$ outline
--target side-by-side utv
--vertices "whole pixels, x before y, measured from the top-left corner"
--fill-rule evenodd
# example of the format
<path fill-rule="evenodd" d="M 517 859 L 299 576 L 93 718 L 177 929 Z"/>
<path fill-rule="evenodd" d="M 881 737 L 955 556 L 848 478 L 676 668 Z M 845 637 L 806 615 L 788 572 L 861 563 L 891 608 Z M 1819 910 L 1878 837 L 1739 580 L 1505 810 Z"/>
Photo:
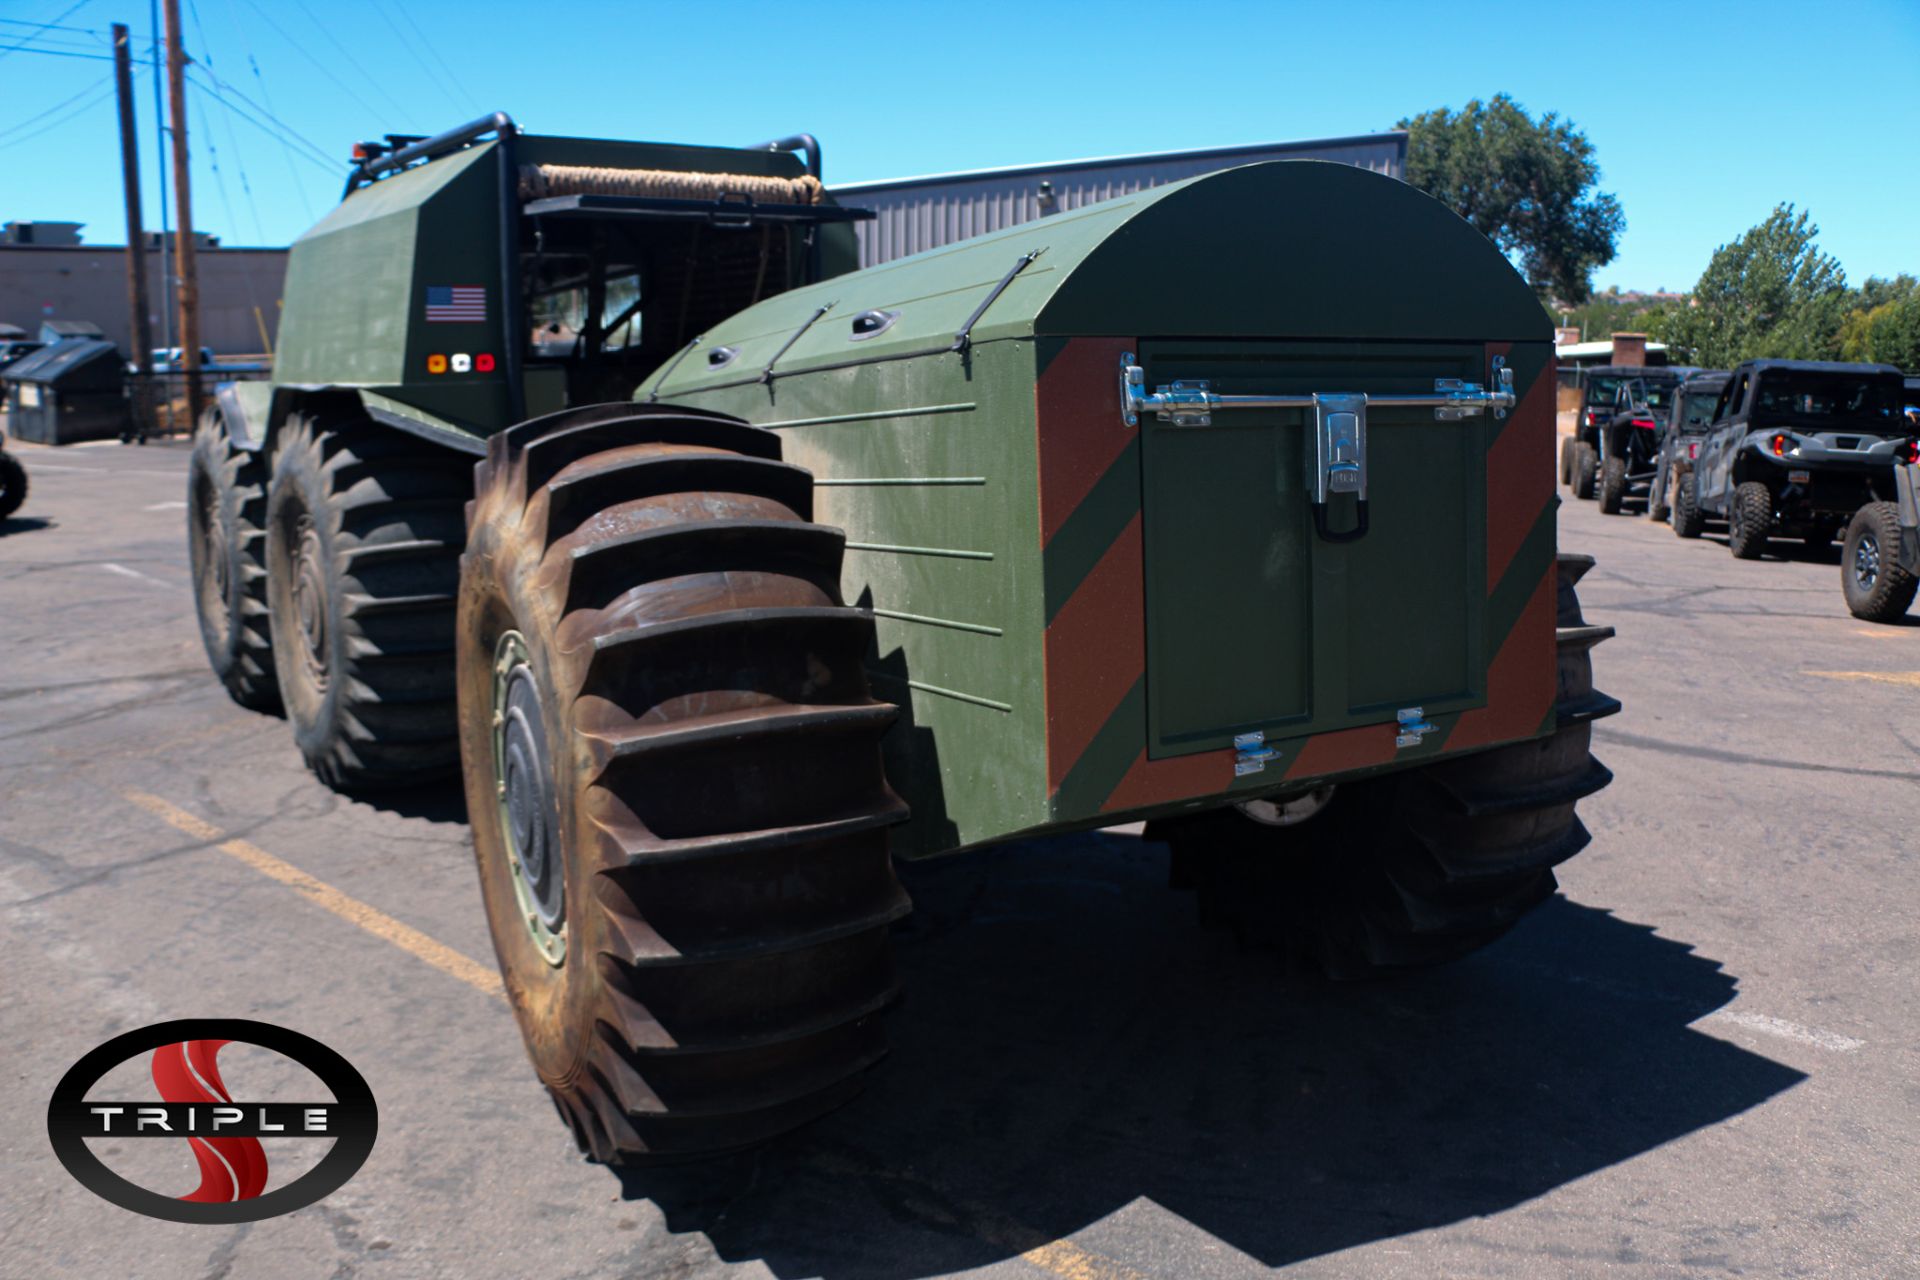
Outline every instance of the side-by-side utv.
<path fill-rule="evenodd" d="M 1590 723 L 1619 705 L 1593 688 L 1589 651 L 1612 631 L 1583 620 L 1574 586 L 1591 561 L 1556 548 L 1552 328 L 1532 292 L 1485 237 L 1415 188 L 1356 168 L 1307 161 L 1257 165 L 1174 183 L 854 273 L 854 219 L 822 190 L 811 139 L 742 150 L 533 137 L 498 115 L 431 140 L 368 149 L 341 204 L 292 248 L 276 380 L 223 389 L 197 440 L 190 517 L 202 620 L 212 664 L 243 704 L 282 707 L 309 762 L 343 789 L 402 786 L 461 769 L 492 936 L 531 1058 L 583 1149 L 605 1161 L 712 1152 L 758 1143 L 846 1100 L 885 1050 L 880 1016 L 896 992 L 889 930 L 908 909 L 892 860 L 1145 819 L 1209 918 L 1345 977 L 1394 973 L 1468 954 L 1554 892 L 1553 867 L 1588 842 L 1574 808 L 1611 776 L 1589 753 Z"/>

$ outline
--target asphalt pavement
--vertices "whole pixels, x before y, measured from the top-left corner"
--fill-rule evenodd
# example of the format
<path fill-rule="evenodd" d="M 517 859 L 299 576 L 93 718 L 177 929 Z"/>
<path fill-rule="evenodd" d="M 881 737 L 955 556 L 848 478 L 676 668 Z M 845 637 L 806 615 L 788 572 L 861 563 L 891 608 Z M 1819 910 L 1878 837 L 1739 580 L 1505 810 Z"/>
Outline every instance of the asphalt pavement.
<path fill-rule="evenodd" d="M 1920 617 L 1887 627 L 1852 620 L 1841 604 L 1837 550 L 1787 546 L 1759 563 L 1568 498 L 1560 545 L 1599 557 L 1581 588 L 1588 617 L 1620 631 L 1595 653 L 1597 683 L 1627 705 L 1595 733 L 1614 785 L 1582 806 L 1593 844 L 1562 869 L 1562 894 L 1497 945 L 1460 964 L 1395 983 L 1327 987 L 1196 927 L 1191 899 L 1165 888 L 1165 850 L 1123 830 L 1014 845 L 904 869 L 917 911 L 897 941 L 908 994 L 890 1020 L 894 1051 L 862 1098 L 758 1153 L 703 1166 L 625 1176 L 581 1160 L 533 1077 L 497 983 L 456 790 L 369 801 L 336 796 L 305 773 L 282 721 L 233 706 L 207 671 L 193 615 L 184 529 L 184 445 L 17 450 L 33 477 L 27 507 L 0 527 L 0 1073 L 0 1275 L 27 1277 L 812 1277 L 894 1280 L 947 1275 L 1192 1280 L 1248 1276 L 1914 1276 L 1920 1264 Z M 360 1175 L 318 1205 L 252 1226 L 191 1226 L 138 1217 L 90 1195 L 53 1160 L 44 1123 L 50 1090 L 76 1058 L 117 1032 L 180 1016 L 260 1018 L 323 1040 L 355 1063 L 379 1099 L 380 1139 Z M 150 1164 L 172 1147 L 183 1191 L 193 1180 L 184 1144 L 141 1150 Z"/>

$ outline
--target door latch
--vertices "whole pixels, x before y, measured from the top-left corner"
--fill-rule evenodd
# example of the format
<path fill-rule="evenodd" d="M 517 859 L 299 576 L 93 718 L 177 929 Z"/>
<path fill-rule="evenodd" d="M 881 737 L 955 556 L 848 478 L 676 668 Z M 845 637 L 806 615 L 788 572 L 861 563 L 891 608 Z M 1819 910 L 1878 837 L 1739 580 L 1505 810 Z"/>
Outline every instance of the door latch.
<path fill-rule="evenodd" d="M 1339 543 L 1356 541 L 1368 532 L 1366 448 L 1367 395 L 1356 393 L 1317 393 L 1313 398 L 1315 425 L 1309 445 L 1312 455 L 1307 461 L 1313 477 L 1312 512 L 1316 531 L 1323 540 Z M 1328 502 L 1333 494 L 1353 494 L 1356 498 L 1356 523 L 1352 529 L 1342 532 L 1331 531 L 1328 521 Z"/>

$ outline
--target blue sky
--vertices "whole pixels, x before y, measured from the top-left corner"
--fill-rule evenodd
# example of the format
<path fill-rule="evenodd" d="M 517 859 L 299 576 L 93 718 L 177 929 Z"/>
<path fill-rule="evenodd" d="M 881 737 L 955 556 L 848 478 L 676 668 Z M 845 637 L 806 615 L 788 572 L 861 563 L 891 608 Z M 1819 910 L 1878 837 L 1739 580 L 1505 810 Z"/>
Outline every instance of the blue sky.
<path fill-rule="evenodd" d="M 1851 280 L 1920 269 L 1920 1 L 1844 0 L 1819 6 L 1769 2 L 1549 5 L 1189 3 L 894 3 L 493 3 L 470 0 L 182 0 L 190 51 L 236 109 L 275 116 L 310 146 L 278 141 L 201 91 L 193 95 L 195 221 L 230 243 L 286 243 L 338 197 L 344 157 L 354 139 L 390 132 L 432 132 L 499 107 L 531 131 L 737 144 L 806 129 L 822 137 L 829 183 L 1096 155 L 1363 133 L 1388 128 L 1405 115 L 1506 90 L 1532 111 L 1556 110 L 1585 129 L 1629 221 L 1618 259 L 1596 275 L 1597 286 L 1688 288 L 1714 250 L 1786 200 L 1810 209 Z M 86 56 L 107 53 L 107 24 L 125 20 L 146 49 L 150 0 L 0 0 L 0 218 L 81 220 L 91 242 L 119 242 L 124 234 L 109 63 Z M 138 76 L 147 223 L 158 226 L 151 74 Z"/>

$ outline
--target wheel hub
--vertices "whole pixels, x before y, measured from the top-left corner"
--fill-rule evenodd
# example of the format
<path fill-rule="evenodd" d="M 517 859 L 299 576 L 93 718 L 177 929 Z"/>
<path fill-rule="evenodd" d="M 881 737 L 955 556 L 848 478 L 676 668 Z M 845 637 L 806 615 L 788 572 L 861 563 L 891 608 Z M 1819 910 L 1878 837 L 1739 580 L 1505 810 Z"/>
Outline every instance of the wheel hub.
<path fill-rule="evenodd" d="M 1856 583 L 1863 592 L 1870 592 L 1874 589 L 1880 570 L 1880 554 L 1876 538 L 1870 532 L 1861 537 L 1855 548 L 1852 567 Z"/>
<path fill-rule="evenodd" d="M 309 516 L 303 514 L 298 522 L 291 589 L 294 609 L 302 640 L 300 650 L 308 676 L 318 690 L 325 691 L 329 680 L 327 605 L 327 595 L 324 548 Z"/>
<path fill-rule="evenodd" d="M 507 631 L 497 642 L 493 676 L 493 763 L 500 822 L 520 916 L 537 950 L 551 965 L 560 966 L 566 955 L 565 881 L 550 754 L 537 679 L 532 669 L 525 637 L 516 631 Z"/>

